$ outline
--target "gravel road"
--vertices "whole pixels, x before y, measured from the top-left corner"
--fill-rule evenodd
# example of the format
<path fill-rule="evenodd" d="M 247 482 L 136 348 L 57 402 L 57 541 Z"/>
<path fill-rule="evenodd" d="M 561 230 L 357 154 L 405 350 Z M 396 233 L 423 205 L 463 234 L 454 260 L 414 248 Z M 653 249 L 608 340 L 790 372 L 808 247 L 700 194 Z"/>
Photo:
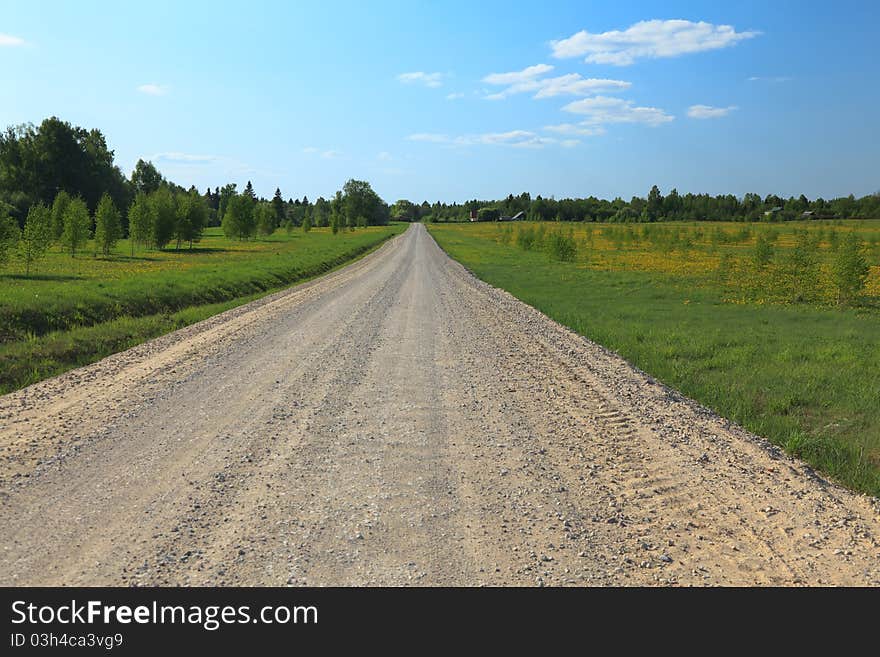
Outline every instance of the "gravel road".
<path fill-rule="evenodd" d="M 560 326 L 507 294 L 477 280 L 442 252 L 420 224 L 348 267 L 0 399 L 0 585 L 880 585 L 880 504 L 829 483 L 776 449 L 651 379 L 615 355 Z"/>

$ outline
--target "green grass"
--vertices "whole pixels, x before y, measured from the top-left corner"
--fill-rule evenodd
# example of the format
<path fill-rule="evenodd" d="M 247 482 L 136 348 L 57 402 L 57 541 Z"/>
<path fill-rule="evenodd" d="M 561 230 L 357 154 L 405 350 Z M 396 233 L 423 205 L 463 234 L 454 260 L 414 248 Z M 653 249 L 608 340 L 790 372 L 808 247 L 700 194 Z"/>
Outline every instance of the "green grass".
<path fill-rule="evenodd" d="M 724 288 L 693 284 L 689 277 L 653 272 L 602 270 L 555 261 L 542 251 L 526 251 L 487 237 L 484 228 L 466 225 L 429 225 L 440 246 L 485 281 L 506 290 L 568 327 L 615 351 L 655 377 L 802 458 L 831 477 L 859 491 L 880 496 L 880 314 L 874 308 L 843 309 L 817 305 L 787 305 L 726 303 Z"/>
<path fill-rule="evenodd" d="M 226 240 L 217 229 L 210 229 L 195 251 L 141 251 L 132 258 L 121 255 L 129 248 L 123 243 L 114 257 L 104 259 L 51 252 L 28 278 L 16 271 L 14 264 L 0 271 L 0 395 L 143 342 L 290 285 L 318 276 L 369 252 L 390 237 L 403 231 L 407 225 L 396 224 L 386 227 L 374 227 L 333 235 L 327 229 L 289 235 L 280 232 L 266 239 L 243 242 Z"/>

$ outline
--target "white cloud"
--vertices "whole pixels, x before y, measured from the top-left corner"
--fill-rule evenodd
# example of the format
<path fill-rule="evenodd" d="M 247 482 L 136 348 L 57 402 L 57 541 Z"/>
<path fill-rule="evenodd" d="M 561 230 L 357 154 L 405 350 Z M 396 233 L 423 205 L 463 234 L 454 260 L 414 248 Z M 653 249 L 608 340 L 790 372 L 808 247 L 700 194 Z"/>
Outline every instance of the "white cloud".
<path fill-rule="evenodd" d="M 518 130 L 499 133 L 487 133 L 468 138 L 472 143 L 494 145 L 505 145 L 517 147 L 541 147 L 547 144 L 556 143 L 556 139 L 540 136 L 530 131 Z"/>
<path fill-rule="evenodd" d="M 689 108 L 687 114 L 690 118 L 701 119 L 705 119 L 720 118 L 728 115 L 729 113 L 738 109 L 736 106 L 731 106 L 724 108 L 714 107 L 706 105 L 699 105 L 694 105 Z"/>
<path fill-rule="evenodd" d="M 0 47 L 11 47 L 22 46 L 26 43 L 24 39 L 11 35 L 0 33 Z"/>
<path fill-rule="evenodd" d="M 392 155 L 388 152 L 384 151 L 377 153 L 377 159 L 381 161 L 389 161 L 393 159 Z"/>
<path fill-rule="evenodd" d="M 544 126 L 544 131 L 552 132 L 563 135 L 592 136 L 597 136 L 604 135 L 607 131 L 601 126 L 593 125 L 564 123 L 562 124 Z"/>
<path fill-rule="evenodd" d="M 446 95 L 445 99 L 450 101 L 460 99 L 466 96 L 465 95 L 465 94 L 461 92 L 457 92 Z"/>
<path fill-rule="evenodd" d="M 564 95 L 585 96 L 597 93 L 628 89 L 632 84 L 625 81 L 606 79 L 582 78 L 580 74 L 574 73 L 548 78 L 540 77 L 553 70 L 554 66 L 539 64 L 519 71 L 504 73 L 493 73 L 484 77 L 482 81 L 488 84 L 507 87 L 506 89 L 484 96 L 489 100 L 500 100 L 515 94 L 534 92 L 534 98 L 546 98 Z"/>
<path fill-rule="evenodd" d="M 490 100 L 500 100 L 519 93 L 533 93 L 535 99 L 555 97 L 563 95 L 586 96 L 603 92 L 610 92 L 627 89 L 631 86 L 630 82 L 608 79 L 583 78 L 580 74 L 574 73 L 548 78 L 540 78 L 542 74 L 553 70 L 553 66 L 543 65 L 536 65 L 517 72 L 505 73 L 494 73 L 483 78 L 483 82 L 494 85 L 502 85 L 508 88 L 484 97 Z"/>
<path fill-rule="evenodd" d="M 521 71 L 504 73 L 493 73 L 483 78 L 484 82 L 494 85 L 514 85 L 519 84 L 533 80 L 553 70 L 554 66 L 543 64 L 539 64 L 525 68 Z"/>
<path fill-rule="evenodd" d="M 302 152 L 306 154 L 313 154 L 317 153 L 321 150 L 313 146 L 303 147 Z"/>
<path fill-rule="evenodd" d="M 661 109 L 652 107 L 636 107 L 632 101 L 616 98 L 597 96 L 572 102 L 564 106 L 562 110 L 587 117 L 581 122 L 585 125 L 600 125 L 618 123 L 640 123 L 652 126 L 657 126 L 673 120 L 675 118 Z"/>
<path fill-rule="evenodd" d="M 624 66 L 633 64 L 637 59 L 675 57 L 681 55 L 730 47 L 739 42 L 760 35 L 758 31 L 737 32 L 732 26 L 682 20 L 650 20 L 636 23 L 625 30 L 616 30 L 599 33 L 591 33 L 583 30 L 568 38 L 551 42 L 553 56 L 557 58 L 585 57 L 587 63 Z"/>
<path fill-rule="evenodd" d="M 399 81 L 405 84 L 420 84 L 430 88 L 434 88 L 442 86 L 445 75 L 439 72 L 429 73 L 419 71 L 400 74 L 396 77 Z"/>
<path fill-rule="evenodd" d="M 333 159 L 341 156 L 342 152 L 335 150 L 326 150 L 321 153 L 321 157 L 324 159 Z"/>
<path fill-rule="evenodd" d="M 541 86 L 534 98 L 542 98 L 563 95 L 585 96 L 603 92 L 610 92 L 627 89 L 632 86 L 630 82 L 610 79 L 597 79 L 593 78 L 583 79 L 579 74 L 570 74 L 562 76 L 543 80 Z"/>
<path fill-rule="evenodd" d="M 155 96 L 161 96 L 167 94 L 169 90 L 168 86 L 151 83 L 149 84 L 144 84 L 137 87 L 138 91 L 145 94 Z"/>

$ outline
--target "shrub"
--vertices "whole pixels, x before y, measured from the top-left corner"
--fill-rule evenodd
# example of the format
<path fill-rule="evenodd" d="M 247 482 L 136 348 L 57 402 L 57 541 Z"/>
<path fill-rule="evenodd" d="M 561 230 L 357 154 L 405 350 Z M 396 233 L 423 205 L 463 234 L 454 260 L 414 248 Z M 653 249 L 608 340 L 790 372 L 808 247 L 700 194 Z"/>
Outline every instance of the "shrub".
<path fill-rule="evenodd" d="M 522 227 L 517 231 L 516 242 L 517 246 L 527 251 L 532 249 L 535 244 L 536 238 L 536 231 L 531 227 Z"/>
<path fill-rule="evenodd" d="M 818 272 L 819 262 L 818 243 L 805 233 L 798 236 L 797 244 L 792 250 L 789 256 L 787 265 L 790 282 L 790 300 L 795 302 L 814 301 L 818 295 Z"/>
<path fill-rule="evenodd" d="M 548 250 L 552 258 L 565 262 L 570 262 L 574 261 L 577 253 L 577 246 L 572 232 L 565 234 L 557 230 L 551 234 L 548 240 Z"/>
<path fill-rule="evenodd" d="M 844 239 L 837 252 L 832 268 L 834 283 L 838 291 L 838 304 L 846 304 L 854 302 L 861 294 L 867 280 L 870 268 L 861 250 L 861 241 L 855 233 L 851 232 Z"/>
<path fill-rule="evenodd" d="M 753 254 L 754 261 L 758 268 L 762 268 L 770 264 L 773 257 L 773 248 L 770 239 L 763 233 L 757 237 Z"/>

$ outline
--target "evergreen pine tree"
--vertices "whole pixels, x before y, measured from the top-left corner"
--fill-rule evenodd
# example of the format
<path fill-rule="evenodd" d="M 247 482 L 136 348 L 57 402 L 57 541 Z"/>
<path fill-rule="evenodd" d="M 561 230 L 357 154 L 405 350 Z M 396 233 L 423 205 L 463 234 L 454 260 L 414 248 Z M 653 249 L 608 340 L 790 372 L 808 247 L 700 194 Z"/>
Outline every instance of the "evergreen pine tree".
<path fill-rule="evenodd" d="M 275 213 L 275 227 L 280 226 L 284 219 L 285 209 L 284 201 L 279 188 L 276 188 L 272 201 L 272 205 Z"/>
<path fill-rule="evenodd" d="M 242 195 L 246 197 L 254 203 L 256 203 L 257 199 L 251 181 L 249 180 L 246 185 L 246 187 Z"/>

